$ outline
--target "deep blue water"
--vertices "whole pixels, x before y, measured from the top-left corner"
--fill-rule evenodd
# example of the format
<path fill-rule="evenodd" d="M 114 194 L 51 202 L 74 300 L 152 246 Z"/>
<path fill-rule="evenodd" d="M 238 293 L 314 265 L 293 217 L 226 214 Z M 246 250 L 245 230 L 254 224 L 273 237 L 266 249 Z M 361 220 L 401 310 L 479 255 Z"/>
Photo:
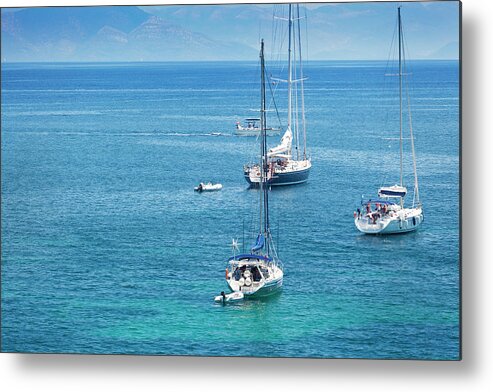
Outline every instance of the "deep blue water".
<path fill-rule="evenodd" d="M 412 105 L 418 169 L 425 221 L 417 233 L 374 238 L 357 233 L 352 216 L 362 197 L 374 196 L 379 185 L 398 182 L 398 110 L 393 78 L 385 77 L 385 62 L 311 62 L 305 67 L 308 144 L 313 166 L 308 184 L 271 190 L 271 221 L 285 267 L 284 289 L 280 295 L 265 301 L 249 301 L 231 306 L 215 305 L 212 298 L 225 288 L 224 274 L 232 237 L 242 240 L 244 223 L 248 233 L 256 217 L 258 191 L 248 189 L 242 175 L 242 165 L 255 158 L 258 148 L 254 139 L 233 136 L 234 123 L 255 113 L 259 100 L 257 63 L 44 64 L 2 64 L 1 149 L 2 223 L 2 351 L 37 352 L 317 357 L 457 359 L 459 355 L 459 97 L 458 62 L 412 62 Z M 195 194 L 192 187 L 202 180 L 220 181 L 225 189 L 214 194 Z M 284 96 L 279 96 L 278 106 L 285 109 Z M 406 174 L 410 174 L 410 162 L 406 161 Z"/>

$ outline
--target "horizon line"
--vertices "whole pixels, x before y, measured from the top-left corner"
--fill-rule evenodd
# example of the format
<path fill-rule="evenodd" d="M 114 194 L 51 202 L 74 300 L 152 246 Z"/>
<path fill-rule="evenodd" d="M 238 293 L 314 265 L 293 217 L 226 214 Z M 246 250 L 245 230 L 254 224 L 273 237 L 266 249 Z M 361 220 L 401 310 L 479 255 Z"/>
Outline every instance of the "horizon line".
<path fill-rule="evenodd" d="M 57 63 L 64 64 L 74 64 L 79 63 L 96 64 L 94 63 L 109 64 L 143 63 L 195 63 L 193 62 L 202 63 L 233 62 L 248 62 L 255 63 L 259 60 L 237 60 L 233 59 L 229 60 L 225 59 L 219 59 L 217 60 L 142 60 L 131 60 L 125 61 L 117 60 L 113 61 L 109 60 L 101 61 L 70 60 L 64 61 L 47 61 L 43 60 L 39 61 L 1 61 L 0 64 L 53 64 Z M 342 61 L 367 62 L 387 62 L 389 59 L 319 59 L 315 60 L 305 60 L 306 63 L 315 62 Z M 460 58 L 456 57 L 457 58 L 427 58 L 409 59 L 406 61 L 460 61 Z"/>

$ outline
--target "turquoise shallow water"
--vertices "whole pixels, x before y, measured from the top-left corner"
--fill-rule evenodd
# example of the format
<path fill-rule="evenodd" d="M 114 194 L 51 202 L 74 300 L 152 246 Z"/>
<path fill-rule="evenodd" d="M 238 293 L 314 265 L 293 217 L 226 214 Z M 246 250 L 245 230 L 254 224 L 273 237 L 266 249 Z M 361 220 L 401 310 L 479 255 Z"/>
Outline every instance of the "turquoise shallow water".
<path fill-rule="evenodd" d="M 358 234 L 351 217 L 362 196 L 372 197 L 380 184 L 398 182 L 396 103 L 384 62 L 312 62 L 307 65 L 306 99 L 309 149 L 314 165 L 306 185 L 271 190 L 273 229 L 286 270 L 283 293 L 266 301 L 250 301 L 225 307 L 212 303 L 213 296 L 225 289 L 224 272 L 233 236 L 242 240 L 243 221 L 249 232 L 257 205 L 257 190 L 248 190 L 242 175 L 242 165 L 255 157 L 257 149 L 254 139 L 232 136 L 235 121 L 251 116 L 259 101 L 257 63 L 49 64 L 2 64 L 2 351 L 42 352 L 315 357 L 458 359 L 459 353 L 459 113 L 457 62 L 411 62 L 413 115 L 421 192 L 426 221 L 417 233 L 388 237 L 371 237 Z M 225 189 L 216 193 L 196 195 L 192 187 L 201 180 L 221 181 Z"/>

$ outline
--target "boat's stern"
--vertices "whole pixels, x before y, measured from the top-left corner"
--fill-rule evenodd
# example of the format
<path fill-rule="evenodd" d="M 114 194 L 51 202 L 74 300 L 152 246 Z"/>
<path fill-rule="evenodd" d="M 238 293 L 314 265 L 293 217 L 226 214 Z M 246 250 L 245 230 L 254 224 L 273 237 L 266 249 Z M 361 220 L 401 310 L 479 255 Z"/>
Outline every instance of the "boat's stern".
<path fill-rule="evenodd" d="M 383 232 L 387 227 L 390 223 L 390 219 L 380 219 L 374 222 L 371 218 L 362 216 L 360 218 L 356 217 L 354 220 L 356 228 L 361 232 L 365 234 L 379 234 Z"/>
<path fill-rule="evenodd" d="M 244 176 L 246 181 L 252 186 L 259 186 L 260 182 L 261 176 L 260 170 L 258 165 L 245 165 L 243 169 L 244 171 Z"/>
<path fill-rule="evenodd" d="M 242 255 L 234 257 L 230 260 L 229 267 L 226 273 L 226 281 L 232 292 L 239 292 L 248 297 L 254 297 L 268 295 L 280 288 L 283 282 L 283 273 L 282 269 L 268 258 L 258 255 L 253 254 L 249 255 Z"/>

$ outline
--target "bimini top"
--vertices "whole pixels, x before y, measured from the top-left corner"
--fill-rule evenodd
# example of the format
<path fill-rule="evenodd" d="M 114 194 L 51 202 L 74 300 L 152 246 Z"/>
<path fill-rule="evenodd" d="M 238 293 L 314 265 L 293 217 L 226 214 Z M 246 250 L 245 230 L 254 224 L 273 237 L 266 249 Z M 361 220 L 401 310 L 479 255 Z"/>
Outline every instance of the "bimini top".
<path fill-rule="evenodd" d="M 403 197 L 406 195 L 407 191 L 406 187 L 396 185 L 388 187 L 381 187 L 378 192 L 378 196 L 381 197 Z"/>
<path fill-rule="evenodd" d="M 260 118 L 247 118 L 244 120 L 249 122 L 253 121 L 260 121 Z"/>
<path fill-rule="evenodd" d="M 240 261 L 244 259 L 254 259 L 266 261 L 268 262 L 273 260 L 272 259 L 263 255 L 253 254 L 238 254 L 240 255 L 233 256 L 228 259 L 228 261 Z"/>

